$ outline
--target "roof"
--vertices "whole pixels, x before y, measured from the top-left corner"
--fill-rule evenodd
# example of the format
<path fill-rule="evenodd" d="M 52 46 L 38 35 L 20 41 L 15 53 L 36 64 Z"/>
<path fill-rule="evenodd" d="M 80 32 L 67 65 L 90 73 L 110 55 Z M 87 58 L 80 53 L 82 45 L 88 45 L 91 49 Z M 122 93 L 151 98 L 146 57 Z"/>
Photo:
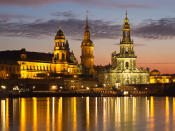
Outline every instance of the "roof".
<path fill-rule="evenodd" d="M 55 37 L 55 41 L 57 39 L 65 39 L 65 36 L 62 30 L 61 31 L 61 27 L 59 27 L 59 29 Z"/>
<path fill-rule="evenodd" d="M 24 49 L 20 49 L 22 50 L 14 50 L 0 51 L 0 63 L 7 64 L 17 64 L 17 61 L 23 60 L 24 61 L 34 61 L 47 62 L 51 62 L 52 60 L 53 54 L 48 53 L 32 52 L 27 51 Z M 21 56 L 22 54 L 26 55 L 26 58 L 22 58 Z"/>

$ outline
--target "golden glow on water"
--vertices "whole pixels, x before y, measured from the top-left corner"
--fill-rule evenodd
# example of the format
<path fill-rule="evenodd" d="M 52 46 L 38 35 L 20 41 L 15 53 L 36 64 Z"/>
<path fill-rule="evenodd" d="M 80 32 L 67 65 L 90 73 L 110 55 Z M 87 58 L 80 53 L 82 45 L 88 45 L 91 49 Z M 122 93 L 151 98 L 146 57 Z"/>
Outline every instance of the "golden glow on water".
<path fill-rule="evenodd" d="M 175 97 L 173 97 L 173 122 L 175 122 Z"/>
<path fill-rule="evenodd" d="M 97 104 L 98 100 L 97 102 L 97 97 L 95 97 L 95 126 L 97 131 L 98 127 L 98 102 Z"/>
<path fill-rule="evenodd" d="M 133 102 L 132 113 L 133 117 L 132 115 L 133 121 L 136 121 L 136 99 L 137 98 L 133 97 Z"/>
<path fill-rule="evenodd" d="M 150 99 L 150 109 L 151 107 L 150 112 L 150 119 L 149 117 L 150 121 L 150 129 L 154 131 L 154 97 L 151 96 Z"/>
<path fill-rule="evenodd" d="M 169 98 L 167 96 L 165 99 L 165 121 L 166 125 L 165 129 L 168 131 L 169 129 Z"/>
<path fill-rule="evenodd" d="M 24 98 L 20 98 L 20 115 L 21 113 L 20 122 L 20 131 L 26 131 L 26 104 L 25 106 L 26 102 L 26 99 Z"/>
<path fill-rule="evenodd" d="M 151 105 L 150 103 L 151 106 L 150 115 L 152 117 L 154 117 L 154 99 L 151 95 L 150 100 Z"/>
<path fill-rule="evenodd" d="M 31 98 L 20 98 L 12 100 L 11 98 L 2 100 L 0 100 L 0 130 L 3 131 L 17 130 L 22 131 L 38 131 L 42 130 L 51 131 L 61 131 L 65 130 L 76 131 L 83 131 L 98 130 L 102 131 L 115 130 L 135 130 L 137 129 L 153 131 L 160 130 L 166 130 L 166 131 L 174 129 L 175 125 L 175 98 L 167 97 L 163 97 L 159 98 L 155 97 L 116 97 L 111 98 L 105 97 L 94 97 L 78 98 L 74 97 L 58 98 L 48 98 L 40 98 L 35 97 Z M 161 124 L 161 127 L 158 125 Z"/>
<path fill-rule="evenodd" d="M 6 108 L 5 104 L 6 106 L 6 101 L 5 100 L 1 100 L 1 127 L 2 131 L 4 130 L 5 131 L 5 126 L 6 122 L 5 118 L 6 114 Z"/>
<path fill-rule="evenodd" d="M 86 125 L 87 129 L 86 127 L 87 131 L 89 131 L 89 97 L 86 97 Z"/>
<path fill-rule="evenodd" d="M 63 116 L 62 107 L 62 98 L 61 96 L 58 100 L 58 120 L 57 131 L 62 131 L 62 114 Z"/>
<path fill-rule="evenodd" d="M 33 103 L 33 131 L 37 131 L 37 98 L 35 96 L 33 99 L 32 97 Z"/>
<path fill-rule="evenodd" d="M 107 115 L 106 111 L 107 113 L 106 106 L 106 98 L 103 98 L 103 130 L 106 131 L 106 113 Z"/>
<path fill-rule="evenodd" d="M 55 97 L 53 97 L 52 100 L 52 130 L 55 130 Z"/>
<path fill-rule="evenodd" d="M 117 119 L 118 117 L 117 121 L 120 122 L 121 120 L 121 110 L 120 112 L 121 106 L 120 108 L 121 102 L 121 100 L 118 96 L 117 101 L 117 109 L 116 107 L 117 111 Z"/>
<path fill-rule="evenodd" d="M 128 121 L 128 97 L 124 97 L 124 121 Z"/>
<path fill-rule="evenodd" d="M 5 101 L 6 101 L 6 114 L 5 112 L 6 116 L 6 131 L 10 130 L 9 129 L 9 99 L 7 97 Z"/>
<path fill-rule="evenodd" d="M 47 131 L 50 131 L 50 98 L 47 98 L 47 111 L 46 124 Z"/>
<path fill-rule="evenodd" d="M 146 109 L 147 115 L 147 119 L 149 119 L 150 115 L 150 102 L 148 98 L 146 96 Z"/>
<path fill-rule="evenodd" d="M 74 104 L 73 109 L 74 109 L 73 112 L 73 130 L 76 131 L 77 129 L 77 98 L 75 96 L 73 99 L 73 106 Z"/>

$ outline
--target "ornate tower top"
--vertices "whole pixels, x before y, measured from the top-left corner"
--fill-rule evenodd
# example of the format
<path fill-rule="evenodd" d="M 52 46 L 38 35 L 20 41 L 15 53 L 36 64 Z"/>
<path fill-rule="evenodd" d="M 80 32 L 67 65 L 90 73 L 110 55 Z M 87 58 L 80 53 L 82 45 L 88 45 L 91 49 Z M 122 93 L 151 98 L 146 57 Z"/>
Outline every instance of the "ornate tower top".
<path fill-rule="evenodd" d="M 65 36 L 62 30 L 61 31 L 61 26 L 59 26 L 59 29 L 55 37 L 55 40 L 60 39 L 65 39 Z"/>
<path fill-rule="evenodd" d="M 86 25 L 85 30 L 88 31 L 89 31 L 88 20 L 88 9 L 86 12 Z"/>
<path fill-rule="evenodd" d="M 124 44 L 124 43 L 129 44 L 130 43 L 131 44 L 132 43 L 130 35 L 130 26 L 128 18 L 127 9 L 126 12 L 123 26 L 123 37 L 121 43 Z"/>
<path fill-rule="evenodd" d="M 84 35 L 84 40 L 82 41 L 82 45 L 87 46 L 93 46 L 93 43 L 90 39 L 90 31 L 89 30 L 90 28 L 88 24 L 88 10 L 86 13 L 86 23 Z"/>
<path fill-rule="evenodd" d="M 124 23 L 128 23 L 127 10 L 126 10 Z"/>

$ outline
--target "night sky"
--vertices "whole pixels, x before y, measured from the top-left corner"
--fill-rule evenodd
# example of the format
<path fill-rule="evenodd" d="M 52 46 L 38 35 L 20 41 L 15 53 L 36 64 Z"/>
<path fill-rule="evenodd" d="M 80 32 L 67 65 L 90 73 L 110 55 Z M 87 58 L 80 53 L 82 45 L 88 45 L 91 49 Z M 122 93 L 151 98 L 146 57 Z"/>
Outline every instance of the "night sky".
<path fill-rule="evenodd" d="M 69 42 L 71 50 L 73 50 L 78 60 L 80 60 L 81 50 L 81 42 L 83 38 L 85 24 L 86 12 L 87 9 L 89 13 L 89 25 L 91 29 L 91 38 L 95 45 L 94 49 L 95 63 L 97 65 L 105 65 L 111 63 L 111 53 L 114 51 L 119 52 L 119 43 L 122 36 L 122 25 L 124 21 L 125 11 L 127 8 L 128 12 L 129 23 L 131 24 L 131 35 L 135 45 L 135 52 L 137 56 L 137 63 L 138 67 L 150 67 L 150 69 L 157 69 L 161 71 L 161 73 L 175 73 L 175 7 L 174 9 L 175 1 L 173 0 L 101 0 L 0 0 L 0 50 L 18 50 L 25 47 L 27 51 L 49 52 L 53 52 L 54 44 L 54 37 L 60 25 L 64 33 Z"/>

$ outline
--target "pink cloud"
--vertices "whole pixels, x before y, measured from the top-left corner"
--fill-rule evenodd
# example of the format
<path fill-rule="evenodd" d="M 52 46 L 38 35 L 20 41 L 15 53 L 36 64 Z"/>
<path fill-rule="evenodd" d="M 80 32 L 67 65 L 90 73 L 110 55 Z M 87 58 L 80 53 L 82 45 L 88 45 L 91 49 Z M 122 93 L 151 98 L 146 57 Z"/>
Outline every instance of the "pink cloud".
<path fill-rule="evenodd" d="M 144 4 L 127 3 L 127 4 L 122 3 L 122 1 L 118 1 L 116 2 L 112 1 L 108 0 L 110 1 L 100 0 L 1 0 L 0 3 L 0 5 L 15 5 L 19 6 L 17 5 L 24 6 L 36 6 L 40 5 L 53 3 L 57 3 L 72 2 L 82 4 L 86 4 L 96 6 L 108 7 L 121 8 L 150 8 L 152 7 Z"/>

